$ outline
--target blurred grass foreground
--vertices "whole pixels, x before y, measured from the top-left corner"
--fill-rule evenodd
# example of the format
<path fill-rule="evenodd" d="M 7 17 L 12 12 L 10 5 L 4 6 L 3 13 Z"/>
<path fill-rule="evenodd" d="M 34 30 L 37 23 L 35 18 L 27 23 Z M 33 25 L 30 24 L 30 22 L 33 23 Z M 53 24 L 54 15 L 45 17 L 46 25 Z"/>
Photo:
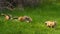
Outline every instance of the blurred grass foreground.
<path fill-rule="evenodd" d="M 12 15 L 13 17 L 16 16 L 30 16 L 31 17 L 33 21 L 31 23 L 21 22 L 16 19 L 17 20 L 11 20 L 5 21 L 4 17 L 0 15 L 0 29 L 0 34 L 60 34 L 60 0 L 0 0 L 0 13 L 1 15 L 1 13 L 8 14 Z M 55 28 L 49 28 L 45 25 L 45 21 L 47 21 L 48 20 L 54 20 L 58 23 L 57 24 Z"/>

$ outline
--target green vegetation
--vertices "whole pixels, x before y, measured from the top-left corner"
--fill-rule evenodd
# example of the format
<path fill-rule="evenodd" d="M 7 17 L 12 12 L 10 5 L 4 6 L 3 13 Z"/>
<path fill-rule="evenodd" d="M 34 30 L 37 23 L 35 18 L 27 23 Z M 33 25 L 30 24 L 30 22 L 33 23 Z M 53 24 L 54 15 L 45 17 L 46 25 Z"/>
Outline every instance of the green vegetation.
<path fill-rule="evenodd" d="M 12 11 L 5 9 L 7 10 L 2 10 L 3 13 L 10 14 L 14 16 L 22 16 L 26 15 L 31 17 L 33 20 L 31 23 L 21 22 L 17 20 L 10 20 L 6 21 L 5 22 L 4 17 L 0 16 L 0 34 L 60 34 L 60 7 L 57 3 L 56 5 L 49 5 L 41 7 L 35 8 L 26 8 L 22 11 L 23 10 L 18 10 L 16 7 L 16 9 Z M 43 23 L 48 20 L 53 20 L 57 21 L 57 26 L 55 28 L 51 28 L 45 27 L 47 26 Z"/>

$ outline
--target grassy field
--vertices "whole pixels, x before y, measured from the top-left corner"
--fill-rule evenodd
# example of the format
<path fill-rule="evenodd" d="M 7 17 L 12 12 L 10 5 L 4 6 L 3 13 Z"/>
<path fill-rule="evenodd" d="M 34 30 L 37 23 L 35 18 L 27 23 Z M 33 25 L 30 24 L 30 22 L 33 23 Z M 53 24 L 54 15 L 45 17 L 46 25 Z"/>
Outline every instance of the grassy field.
<path fill-rule="evenodd" d="M 39 8 L 41 7 L 35 8 L 25 8 L 23 11 L 21 10 L 16 9 L 12 11 L 7 10 L 3 10 L 3 13 L 10 14 L 14 16 L 22 16 L 26 15 L 31 17 L 33 20 L 31 23 L 21 22 L 17 20 L 12 20 L 6 21 L 5 22 L 4 17 L 0 16 L 0 34 L 60 34 L 60 6 L 58 5 L 52 5 L 48 6 L 48 5 L 43 7 Z M 47 26 L 43 23 L 48 20 L 53 20 L 57 22 L 57 24 L 55 28 L 51 28 L 45 27 Z"/>

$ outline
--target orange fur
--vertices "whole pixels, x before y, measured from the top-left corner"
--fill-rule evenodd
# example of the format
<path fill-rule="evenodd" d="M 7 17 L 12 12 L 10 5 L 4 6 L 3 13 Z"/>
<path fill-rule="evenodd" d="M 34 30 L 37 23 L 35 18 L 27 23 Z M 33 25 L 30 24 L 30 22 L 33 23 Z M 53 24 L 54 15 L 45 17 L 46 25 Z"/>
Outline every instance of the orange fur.
<path fill-rule="evenodd" d="M 22 21 L 31 22 L 32 20 L 30 17 L 26 16 L 20 16 L 22 17 L 18 17 L 18 20 Z"/>
<path fill-rule="evenodd" d="M 23 17 L 18 17 L 19 22 L 20 21 L 24 21 Z"/>
<path fill-rule="evenodd" d="M 9 20 L 10 17 L 6 15 L 5 18 L 7 20 Z"/>

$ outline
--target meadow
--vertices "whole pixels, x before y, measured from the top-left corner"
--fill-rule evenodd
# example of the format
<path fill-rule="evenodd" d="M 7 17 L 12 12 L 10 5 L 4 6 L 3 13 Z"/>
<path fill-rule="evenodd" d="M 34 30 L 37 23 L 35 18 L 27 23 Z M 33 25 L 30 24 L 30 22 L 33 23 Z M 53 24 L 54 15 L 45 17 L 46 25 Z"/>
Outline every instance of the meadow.
<path fill-rule="evenodd" d="M 5 21 L 3 16 L 0 16 L 0 34 L 60 34 L 60 5 L 58 4 L 54 4 L 56 5 L 48 5 L 40 7 L 34 8 L 27 8 L 29 7 L 26 8 L 25 6 L 24 10 L 19 10 L 17 7 L 15 10 L 11 11 L 6 9 L 1 11 L 4 13 L 9 14 L 10 14 L 14 17 L 15 16 L 26 16 L 24 15 L 29 16 L 31 17 L 33 21 L 31 23 L 21 22 L 16 19 L 17 20 L 11 20 Z M 45 21 L 49 21 L 47 20 L 53 20 L 57 22 L 57 24 L 55 28 L 49 28 L 45 25 Z"/>

